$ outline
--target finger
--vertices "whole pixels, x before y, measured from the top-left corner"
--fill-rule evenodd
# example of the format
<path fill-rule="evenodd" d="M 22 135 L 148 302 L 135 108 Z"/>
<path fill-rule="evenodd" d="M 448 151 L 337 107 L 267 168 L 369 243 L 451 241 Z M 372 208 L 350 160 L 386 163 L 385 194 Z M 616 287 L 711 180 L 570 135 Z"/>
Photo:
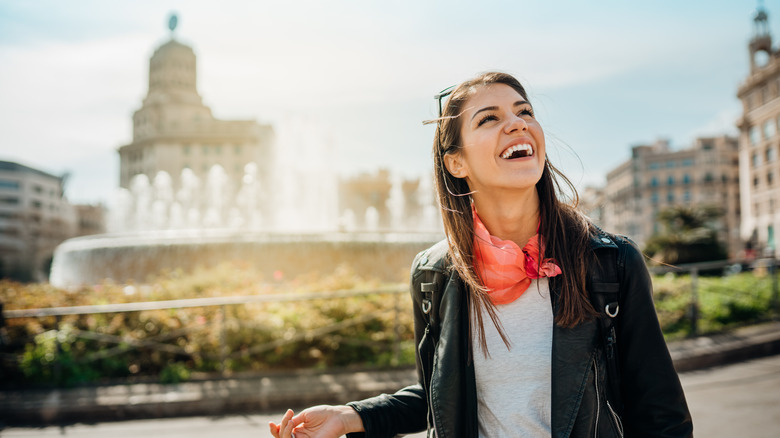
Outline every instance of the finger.
<path fill-rule="evenodd" d="M 291 420 L 294 414 L 292 410 L 288 410 L 284 416 L 282 422 L 280 434 L 281 438 L 291 438 L 293 427 L 294 429 L 294 424 Z"/>
<path fill-rule="evenodd" d="M 290 421 L 293 423 L 294 427 L 296 427 L 301 424 L 305 422 L 305 418 L 306 412 L 304 411 L 297 415 L 293 416 Z"/>
<path fill-rule="evenodd" d="M 270 431 L 274 438 L 281 438 L 279 437 L 279 433 L 280 427 L 279 426 L 272 422 L 269 422 L 269 425 Z"/>
<path fill-rule="evenodd" d="M 289 409 L 288 409 L 283 417 L 281 422 L 279 426 L 280 430 L 279 429 L 280 437 L 285 437 L 284 432 L 284 431 L 287 427 L 290 420 L 293 416 L 293 411 Z"/>

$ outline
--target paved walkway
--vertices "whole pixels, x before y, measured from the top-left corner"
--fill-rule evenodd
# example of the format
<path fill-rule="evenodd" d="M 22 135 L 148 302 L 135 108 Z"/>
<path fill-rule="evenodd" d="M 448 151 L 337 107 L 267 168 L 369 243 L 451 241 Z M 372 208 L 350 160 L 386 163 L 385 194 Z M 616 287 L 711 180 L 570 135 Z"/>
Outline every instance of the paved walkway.
<path fill-rule="evenodd" d="M 758 438 L 775 437 L 780 429 L 780 354 L 734 364 L 687 372 L 680 375 L 693 417 L 695 435 L 699 437 L 718 438 Z M 141 420 L 33 428 L 11 427 L 0 432 L 2 438 L 45 438 L 49 437 L 94 438 L 101 437 L 124 438 L 147 437 L 188 438 L 201 438 L 223 436 L 234 438 L 247 438 L 270 437 L 267 427 L 268 421 L 280 421 L 282 410 L 266 415 L 239 415 Z M 421 438 L 425 435 L 421 433 L 407 437 Z"/>
<path fill-rule="evenodd" d="M 199 415 L 216 416 L 239 413 L 278 412 L 288 407 L 297 408 L 323 403 L 341 403 L 399 389 L 417 381 L 414 369 L 393 369 L 382 371 L 346 371 L 325 373 L 309 371 L 279 373 L 248 377 L 191 382 L 173 385 L 151 384 L 120 385 L 54 390 L 0 391 L 0 424 L 42 424 L 71 423 L 83 421 L 95 422 Z M 705 368 L 780 353 L 780 322 L 745 328 L 732 333 L 674 342 L 669 345 L 675 365 L 680 372 Z"/>

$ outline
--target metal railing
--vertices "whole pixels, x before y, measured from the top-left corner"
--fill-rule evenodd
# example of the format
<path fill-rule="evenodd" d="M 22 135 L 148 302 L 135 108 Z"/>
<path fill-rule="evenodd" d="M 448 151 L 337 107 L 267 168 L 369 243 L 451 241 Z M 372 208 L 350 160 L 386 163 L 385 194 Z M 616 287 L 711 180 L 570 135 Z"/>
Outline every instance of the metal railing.
<path fill-rule="evenodd" d="M 216 297 L 80 306 L 4 310 L 0 302 L 0 319 L 39 318 L 57 318 L 54 327 L 57 351 L 61 353 L 60 336 L 56 336 L 62 328 L 62 317 L 73 316 L 84 317 L 91 315 L 197 308 L 218 308 L 219 336 L 218 357 L 207 357 L 220 363 L 219 369 L 223 374 L 227 371 L 226 362 L 230 359 L 244 358 L 264 353 L 286 345 L 314 339 L 349 327 L 368 322 L 386 314 L 386 308 L 367 313 L 356 315 L 321 327 L 300 331 L 272 341 L 260 343 L 238 351 L 228 351 L 228 324 L 237 324 L 241 327 L 251 327 L 259 324 L 251 321 L 229 320 L 228 307 L 262 303 L 277 303 L 330 300 L 385 295 L 393 296 L 392 310 L 393 314 L 392 365 L 400 362 L 402 329 L 399 314 L 410 310 L 402 306 L 402 298 L 408 295 L 408 285 L 397 285 L 389 287 L 367 290 L 343 290 L 331 292 L 322 292 Z M 183 346 L 167 342 L 190 333 L 199 327 L 185 327 L 141 339 L 133 339 L 128 337 L 71 328 L 68 333 L 80 339 L 115 345 L 110 348 L 97 350 L 79 359 L 83 364 L 119 355 L 132 349 L 149 349 L 177 355 L 192 356 Z M 54 381 L 60 383 L 61 372 L 59 362 L 54 362 Z M 0 346 L 9 342 L 0 340 Z"/>
<path fill-rule="evenodd" d="M 753 271 L 764 269 L 768 280 L 771 284 L 771 295 L 769 306 L 776 316 L 780 315 L 780 287 L 778 283 L 778 268 L 780 264 L 780 260 L 772 258 L 765 258 L 749 261 L 733 261 L 725 260 L 673 265 L 657 266 L 650 269 L 651 273 L 658 275 L 669 273 L 690 275 L 690 299 L 687 313 L 690 323 L 689 336 L 697 336 L 700 331 L 699 324 L 701 316 L 701 307 L 699 289 L 700 277 L 703 272 L 720 272 L 720 276 L 724 277 L 741 272 L 746 269 Z M 726 290 L 722 293 L 735 294 L 741 294 L 752 293 L 752 291 Z"/>

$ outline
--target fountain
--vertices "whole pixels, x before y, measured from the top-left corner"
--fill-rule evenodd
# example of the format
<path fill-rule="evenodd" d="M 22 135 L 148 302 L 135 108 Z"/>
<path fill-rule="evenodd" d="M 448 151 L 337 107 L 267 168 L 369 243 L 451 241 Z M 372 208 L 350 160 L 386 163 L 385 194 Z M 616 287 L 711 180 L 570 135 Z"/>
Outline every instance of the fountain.
<path fill-rule="evenodd" d="M 109 207 L 108 234 L 70 238 L 55 250 L 50 280 L 56 286 L 70 288 L 85 284 L 95 284 L 107 279 L 117 282 L 144 282 L 164 270 L 181 269 L 185 271 L 233 260 L 249 263 L 268 278 L 281 272 L 286 279 L 313 272 L 328 273 L 343 263 L 351 266 L 356 272 L 386 281 L 399 281 L 417 252 L 441 239 L 431 185 L 421 184 L 413 197 L 431 205 L 419 205 L 415 224 L 404 223 L 404 209 L 409 203 L 400 187 L 400 179 L 394 179 L 387 206 L 392 216 L 390 229 L 380 229 L 378 208 L 370 207 L 366 210 L 364 225 L 358 230 L 354 212 L 346 209 L 339 215 L 337 178 L 328 162 L 329 148 L 314 139 L 301 136 L 299 132 L 323 132 L 323 129 L 304 129 L 298 121 L 280 126 L 272 187 L 261 187 L 257 163 L 245 164 L 239 187 L 234 187 L 221 165 L 212 165 L 203 181 L 188 167 L 174 177 L 165 172 L 158 172 L 151 181 L 143 174 L 135 175 L 127 188 L 118 189 Z M 262 199 L 270 199 L 272 215 L 263 217 Z"/>
<path fill-rule="evenodd" d="M 420 183 L 418 192 L 407 195 L 397 178 L 385 205 L 378 195 L 359 205 L 340 207 L 333 141 L 328 129 L 314 121 L 291 117 L 282 118 L 273 129 L 250 120 L 227 121 L 215 119 L 196 89 L 196 58 L 192 48 L 177 41 L 171 33 L 171 39 L 156 49 L 150 60 L 148 93 L 133 117 L 133 142 L 119 148 L 121 186 L 111 200 L 107 234 L 65 240 L 54 252 L 50 281 L 56 286 L 71 287 L 110 279 L 117 282 L 144 282 L 162 270 L 189 269 L 236 259 L 250 263 L 262 273 L 282 272 L 288 278 L 313 271 L 330 272 L 344 262 L 362 274 L 395 281 L 408 267 L 414 254 L 443 237 L 430 184 Z M 392 219 L 380 216 L 391 211 Z"/>

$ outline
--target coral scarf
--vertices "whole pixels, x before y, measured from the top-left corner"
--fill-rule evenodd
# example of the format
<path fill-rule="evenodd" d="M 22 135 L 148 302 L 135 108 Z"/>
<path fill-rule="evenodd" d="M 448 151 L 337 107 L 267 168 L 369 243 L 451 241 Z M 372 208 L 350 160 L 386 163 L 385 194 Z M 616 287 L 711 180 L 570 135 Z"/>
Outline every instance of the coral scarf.
<path fill-rule="evenodd" d="M 562 273 L 561 269 L 556 263 L 554 259 L 545 259 L 539 262 L 540 252 L 544 253 L 543 244 L 538 233 L 531 238 L 522 249 L 514 242 L 509 240 L 502 240 L 490 234 L 478 216 L 474 209 L 473 216 L 475 236 L 474 242 L 475 262 L 475 270 L 481 281 L 488 289 L 488 293 L 491 300 L 495 305 L 511 303 L 521 296 L 531 284 L 531 280 L 546 277 L 553 277 Z M 542 246 L 540 251 L 540 242 Z"/>

